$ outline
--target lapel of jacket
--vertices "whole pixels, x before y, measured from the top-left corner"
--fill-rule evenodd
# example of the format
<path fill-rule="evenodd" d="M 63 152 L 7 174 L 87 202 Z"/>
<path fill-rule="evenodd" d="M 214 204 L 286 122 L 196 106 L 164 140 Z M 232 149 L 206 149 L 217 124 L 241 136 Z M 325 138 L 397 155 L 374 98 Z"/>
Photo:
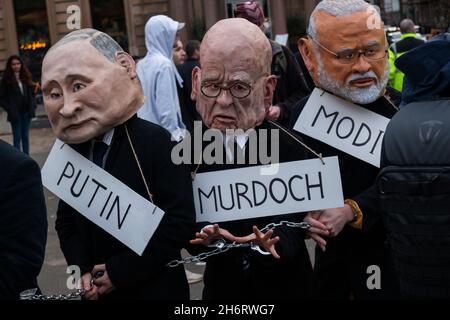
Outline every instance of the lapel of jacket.
<path fill-rule="evenodd" d="M 121 148 L 123 148 L 122 144 L 124 143 L 128 144 L 128 140 L 127 140 L 125 131 L 125 127 L 124 125 L 120 125 L 114 128 L 114 135 L 111 144 L 107 157 L 105 164 L 105 170 L 108 172 L 112 172 L 112 171 L 114 167 L 117 163 L 118 158 Z M 128 148 L 125 149 L 128 150 Z"/>
<path fill-rule="evenodd" d="M 111 173 L 115 166 L 118 165 L 126 166 L 128 164 L 122 163 L 123 164 L 118 163 L 119 156 L 121 152 L 128 152 L 130 156 L 126 159 L 134 159 L 132 152 L 131 146 L 129 144 L 128 138 L 126 134 L 125 125 L 126 125 L 129 131 L 131 139 L 133 140 L 133 128 L 136 120 L 139 118 L 135 115 L 125 123 L 116 127 L 115 126 L 114 134 L 108 155 L 106 161 L 105 166 L 105 170 Z"/>

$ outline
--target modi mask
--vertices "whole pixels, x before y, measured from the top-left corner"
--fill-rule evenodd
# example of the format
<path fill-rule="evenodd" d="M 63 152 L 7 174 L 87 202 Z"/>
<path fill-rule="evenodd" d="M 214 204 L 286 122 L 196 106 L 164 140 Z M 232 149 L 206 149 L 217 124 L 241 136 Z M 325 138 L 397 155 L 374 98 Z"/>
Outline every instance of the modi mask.
<path fill-rule="evenodd" d="M 309 28 L 309 32 L 308 39 L 299 39 L 299 48 L 306 65 L 316 85 L 321 88 L 352 102 L 360 104 L 370 104 L 384 94 L 388 81 L 389 69 L 386 38 L 381 20 L 379 25 L 373 25 L 369 23 L 373 18 L 374 12 L 369 10 L 365 12 L 358 12 L 338 17 L 322 11 L 315 11 L 311 18 L 314 26 Z"/>

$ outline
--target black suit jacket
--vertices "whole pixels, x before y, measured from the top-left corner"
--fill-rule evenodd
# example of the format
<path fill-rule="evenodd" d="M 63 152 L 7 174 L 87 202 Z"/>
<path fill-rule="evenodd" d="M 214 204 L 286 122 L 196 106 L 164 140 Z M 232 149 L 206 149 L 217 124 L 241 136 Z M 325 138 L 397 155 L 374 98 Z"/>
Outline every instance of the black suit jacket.
<path fill-rule="evenodd" d="M 20 292 L 38 287 L 36 279 L 41 269 L 44 260 L 47 235 L 47 219 L 45 201 L 42 186 L 39 166 L 32 159 L 0 140 L 0 275 L 0 299 L 18 299 Z"/>
<path fill-rule="evenodd" d="M 174 259 L 180 259 L 180 250 L 187 245 L 194 232 L 194 209 L 192 197 L 192 186 L 188 166 L 175 166 L 171 160 L 171 151 L 174 143 L 170 141 L 170 134 L 162 128 L 149 122 L 134 117 L 126 123 L 141 164 L 143 171 L 156 205 L 164 211 L 165 215 L 141 257 L 106 232 L 89 221 L 66 204 L 61 201 L 57 214 L 56 227 L 63 252 L 69 265 L 77 265 L 81 267 L 82 273 L 91 272 L 94 265 L 105 263 L 110 278 L 117 290 L 102 298 L 109 299 L 150 299 L 154 300 L 189 299 L 189 289 L 183 267 L 169 268 L 164 265 Z M 125 126 L 116 127 L 104 169 L 147 200 L 148 196 L 125 131 Z M 89 154 L 90 142 L 74 147 L 85 156 Z"/>
<path fill-rule="evenodd" d="M 207 260 L 204 278 L 205 287 L 202 298 L 209 300 L 237 300 L 241 299 L 250 300 L 254 299 L 261 300 L 267 299 L 272 300 L 289 300 L 312 297 L 314 293 L 314 285 L 312 267 L 304 241 L 305 233 L 298 229 L 283 227 L 277 227 L 274 231 L 274 237 L 279 236 L 280 240 L 276 247 L 281 259 L 277 260 L 270 256 L 263 256 L 248 248 L 238 249 L 233 249 L 225 253 L 211 257 Z M 220 227 L 226 229 L 236 236 L 245 236 L 252 233 L 252 227 L 255 225 L 260 229 L 273 222 L 287 221 L 298 222 L 303 220 L 304 214 L 299 213 L 287 215 L 266 217 L 219 223 Z M 307 159 L 307 155 L 305 149 L 281 130 L 279 145 L 280 155 L 279 162 L 288 162 Z M 242 168 L 252 166 L 247 164 L 218 164 L 208 165 L 204 164 L 199 167 L 198 173 Z M 278 128 L 272 124 L 265 121 L 256 131 L 259 139 L 262 130 L 267 130 L 269 138 L 271 131 Z M 191 249 L 193 254 L 198 254 L 200 250 L 208 250 L 203 246 L 195 246 Z M 247 144 L 245 160 L 249 160 L 249 148 Z M 198 230 L 210 223 L 199 223 L 197 228 Z M 271 150 L 271 139 L 269 139 L 267 149 Z M 258 156 L 258 163 L 260 166 L 261 162 Z M 226 153 L 224 149 L 224 157 Z"/>

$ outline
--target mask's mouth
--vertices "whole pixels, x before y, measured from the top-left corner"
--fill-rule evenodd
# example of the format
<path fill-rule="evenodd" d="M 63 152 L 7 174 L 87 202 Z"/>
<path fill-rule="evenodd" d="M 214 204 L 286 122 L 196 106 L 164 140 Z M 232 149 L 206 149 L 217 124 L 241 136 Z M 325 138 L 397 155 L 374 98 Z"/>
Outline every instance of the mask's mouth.
<path fill-rule="evenodd" d="M 226 124 L 232 124 L 236 122 L 236 118 L 231 116 L 223 115 L 217 115 L 214 117 L 214 121 Z"/>
<path fill-rule="evenodd" d="M 376 84 L 376 79 L 374 78 L 361 78 L 357 79 L 350 81 L 350 85 L 351 85 L 358 88 L 366 88 Z"/>
<path fill-rule="evenodd" d="M 85 120 L 80 122 L 72 124 L 71 124 L 65 127 L 65 130 L 75 130 L 80 128 L 86 125 L 89 121 L 90 120 Z"/>

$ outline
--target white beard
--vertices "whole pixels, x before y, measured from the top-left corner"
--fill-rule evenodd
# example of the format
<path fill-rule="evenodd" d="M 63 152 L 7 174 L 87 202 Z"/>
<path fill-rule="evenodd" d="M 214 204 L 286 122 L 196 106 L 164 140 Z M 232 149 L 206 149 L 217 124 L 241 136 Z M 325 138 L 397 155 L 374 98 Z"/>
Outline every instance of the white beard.
<path fill-rule="evenodd" d="M 336 80 L 330 78 L 324 70 L 324 67 L 319 55 L 317 56 L 318 66 L 318 80 L 322 88 L 333 93 L 334 94 L 352 102 L 363 105 L 372 103 L 382 96 L 387 86 L 389 78 L 389 64 L 386 59 L 386 68 L 382 79 L 380 80 L 373 71 L 362 74 L 353 74 L 346 80 L 346 84 L 343 86 Z M 367 88 L 360 88 L 354 87 L 349 83 L 360 78 L 368 78 L 368 77 L 377 79 L 376 83 Z"/>

